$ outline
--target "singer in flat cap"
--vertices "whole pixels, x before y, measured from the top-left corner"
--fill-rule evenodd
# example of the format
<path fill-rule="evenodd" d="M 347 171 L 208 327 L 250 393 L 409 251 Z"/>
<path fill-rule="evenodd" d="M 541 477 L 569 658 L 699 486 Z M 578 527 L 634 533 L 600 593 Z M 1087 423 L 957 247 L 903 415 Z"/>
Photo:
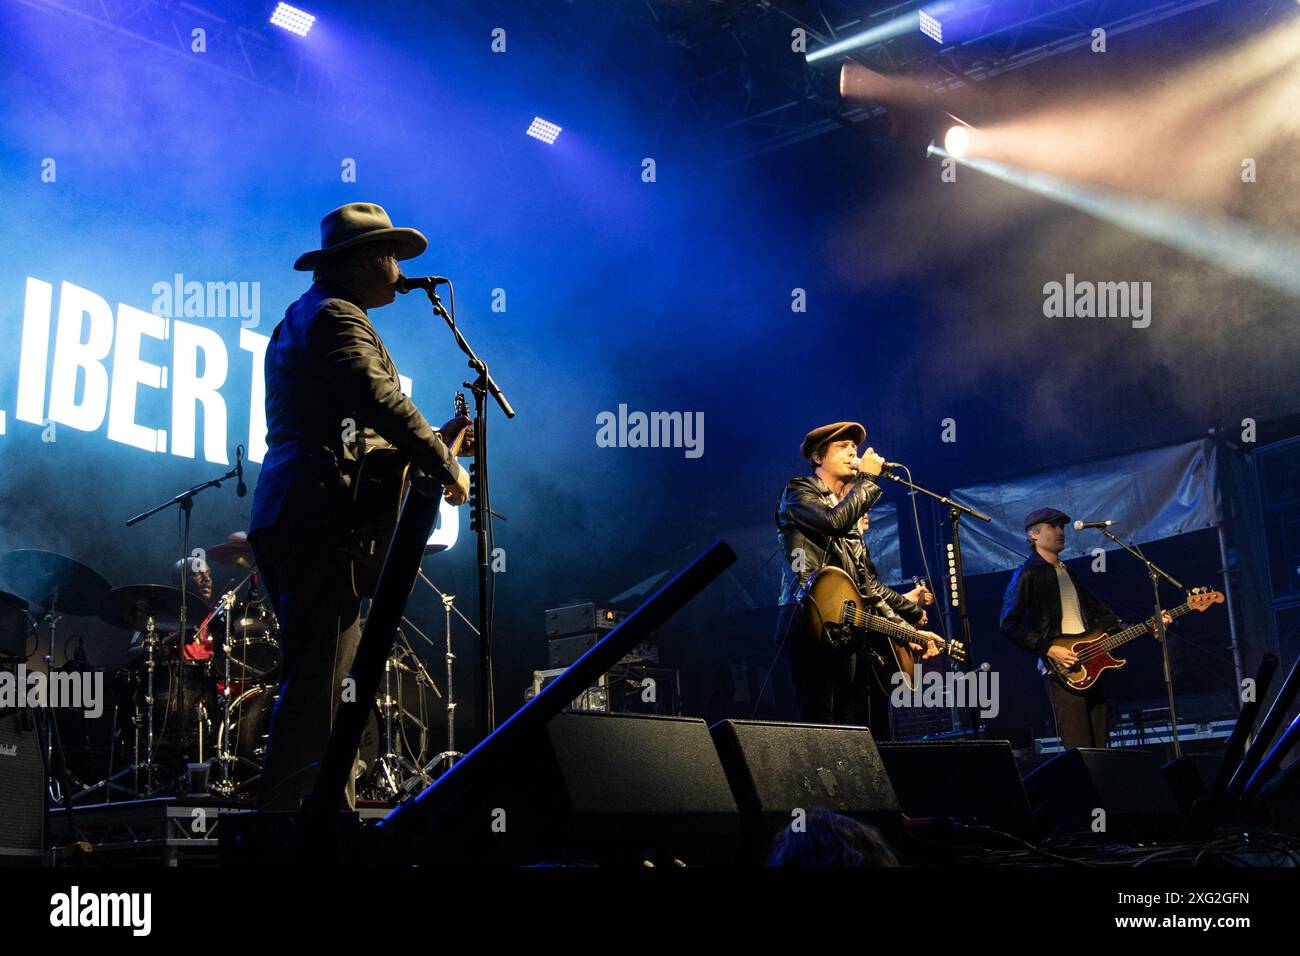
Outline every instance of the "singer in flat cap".
<path fill-rule="evenodd" d="M 879 740 L 891 738 L 888 699 L 890 677 L 885 657 L 866 644 L 857 649 L 829 649 L 816 635 L 806 634 L 800 612 L 806 584 L 821 567 L 834 566 L 849 574 L 863 594 L 867 612 L 919 624 L 924 612 L 910 597 L 897 594 L 877 580 L 862 540 L 862 519 L 883 494 L 877 480 L 886 462 L 871 447 L 858 456 L 858 446 L 866 440 L 866 429 L 857 422 L 837 422 L 809 430 L 801 443 L 800 454 L 812 471 L 789 480 L 776 506 L 776 527 L 784 555 L 776 634 L 794 686 L 797 718 L 803 722 L 866 725 Z M 936 645 L 930 644 L 923 655 L 928 658 L 937 653 Z"/>

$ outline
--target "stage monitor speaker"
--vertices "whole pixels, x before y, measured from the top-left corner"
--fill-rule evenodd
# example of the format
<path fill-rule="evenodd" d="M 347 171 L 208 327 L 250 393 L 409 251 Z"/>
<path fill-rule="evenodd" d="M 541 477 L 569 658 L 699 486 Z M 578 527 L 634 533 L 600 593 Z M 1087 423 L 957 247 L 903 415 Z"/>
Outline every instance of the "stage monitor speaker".
<path fill-rule="evenodd" d="M 44 794 L 45 785 L 39 724 L 31 710 L 20 708 L 0 711 L 0 865 L 40 865 L 44 846 L 45 812 Z"/>
<path fill-rule="evenodd" d="M 1161 770 L 1182 815 L 1188 814 L 1197 800 L 1208 795 L 1213 787 L 1223 754 L 1207 753 L 1186 754 L 1163 765 Z"/>
<path fill-rule="evenodd" d="M 1043 811 L 1054 826 L 1071 833 L 1090 834 L 1100 841 L 1119 839 L 1156 839 L 1173 835 L 1182 819 L 1178 805 L 1161 771 L 1159 755 L 1153 751 L 1126 748 L 1108 749 L 1081 748 L 1064 752 L 1036 769 L 1025 778 L 1025 787 L 1036 813 Z"/>
<path fill-rule="evenodd" d="M 481 782 L 423 836 L 415 857 L 430 863 L 486 864 L 541 863 L 581 864 L 591 862 L 634 865 L 649 860 L 658 865 L 734 862 L 740 849 L 740 816 L 705 723 L 701 719 L 652 716 L 564 713 L 549 721 L 539 736 L 515 748 L 503 771 Z"/>
<path fill-rule="evenodd" d="M 746 844 L 751 857 L 763 855 L 772 838 L 792 822 L 796 810 L 828 809 L 881 826 L 889 834 L 899 824 L 899 802 L 875 742 L 868 728 L 764 721 L 724 720 L 712 726 L 711 733 L 743 819 Z"/>
<path fill-rule="evenodd" d="M 979 741 L 883 742 L 878 744 L 881 758 L 891 780 L 903 814 L 910 818 L 949 818 L 976 822 L 1013 833 L 1026 833 L 1031 821 L 1030 805 L 1009 742 L 1005 740 Z"/>

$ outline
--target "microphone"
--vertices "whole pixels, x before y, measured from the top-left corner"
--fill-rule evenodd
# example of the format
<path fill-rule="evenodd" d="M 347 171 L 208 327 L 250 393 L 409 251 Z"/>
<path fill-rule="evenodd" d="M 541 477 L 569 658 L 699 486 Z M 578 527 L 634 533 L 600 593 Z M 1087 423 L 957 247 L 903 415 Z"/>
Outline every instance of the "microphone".
<path fill-rule="evenodd" d="M 242 445 L 237 445 L 236 453 L 237 459 L 236 467 L 237 479 L 237 496 L 242 497 L 246 496 L 248 490 L 243 477 L 243 457 L 244 449 Z"/>
<path fill-rule="evenodd" d="M 882 472 L 902 470 L 905 466 L 900 463 L 896 462 L 885 461 L 882 465 Z M 860 457 L 853 458 L 853 468 L 855 472 L 860 471 L 861 461 Z"/>
<path fill-rule="evenodd" d="M 399 274 L 396 286 L 396 291 L 404 294 L 417 289 L 424 289 L 431 290 L 442 284 L 449 284 L 450 280 L 442 276 L 419 277 L 409 277 Z"/>
<path fill-rule="evenodd" d="M 1087 522 L 1077 519 L 1074 523 L 1074 527 L 1076 531 L 1092 528 L 1105 528 L 1114 525 L 1116 522 L 1112 520 L 1092 521 Z"/>

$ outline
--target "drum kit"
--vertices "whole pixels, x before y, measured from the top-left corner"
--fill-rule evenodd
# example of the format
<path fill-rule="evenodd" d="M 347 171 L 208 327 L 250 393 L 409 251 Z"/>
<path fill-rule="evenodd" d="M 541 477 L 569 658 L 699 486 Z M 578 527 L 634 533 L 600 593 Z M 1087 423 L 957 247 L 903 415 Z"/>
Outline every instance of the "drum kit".
<path fill-rule="evenodd" d="M 88 671 L 105 698 L 97 718 L 55 702 L 41 734 L 49 767 L 58 767 L 60 755 L 67 774 L 50 774 L 50 798 L 66 802 L 207 794 L 237 800 L 254 798 L 279 683 L 281 655 L 278 624 L 268 597 L 260 591 L 251 548 L 241 531 L 205 553 L 208 563 L 241 569 L 245 576 L 209 605 L 185 579 L 181 588 L 144 583 L 116 588 L 89 566 L 54 552 L 21 549 L 0 556 L 0 639 L 0 667 L 27 661 L 44 644 L 45 672 Z M 431 699 L 443 696 L 405 636 L 400 632 L 363 737 L 355 770 L 358 797 L 391 801 L 430 781 L 430 770 L 443 755 L 429 759 Z M 91 616 L 134 634 L 123 667 L 97 669 L 86 659 L 83 639 L 73 653 L 58 644 L 60 615 Z M 56 650 L 62 650 L 67 660 L 55 668 Z M 200 623 L 182 629 L 181 620 Z"/>

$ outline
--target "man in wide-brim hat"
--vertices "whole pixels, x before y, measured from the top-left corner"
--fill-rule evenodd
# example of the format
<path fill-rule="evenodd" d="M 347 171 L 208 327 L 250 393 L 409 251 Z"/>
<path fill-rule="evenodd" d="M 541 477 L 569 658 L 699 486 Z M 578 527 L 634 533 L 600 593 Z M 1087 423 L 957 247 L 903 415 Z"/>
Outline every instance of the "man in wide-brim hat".
<path fill-rule="evenodd" d="M 321 220 L 321 246 L 298 257 L 294 269 L 314 271 L 312 287 L 291 305 L 270 338 L 265 355 L 267 449 L 257 482 L 249 525 L 249 542 L 278 617 L 283 657 L 280 685 L 257 799 L 263 809 L 297 810 L 311 790 L 359 638 L 359 598 L 354 594 L 348 552 L 353 466 L 366 450 L 386 443 L 399 449 L 420 469 L 447 486 L 447 500 L 459 505 L 469 497 L 468 474 L 450 453 L 445 440 L 464 420 L 449 422 L 439 434 L 401 390 L 397 370 L 367 312 L 393 302 L 400 273 L 397 262 L 421 255 L 429 243 L 416 229 L 394 227 L 383 207 L 355 201 L 333 210 Z"/>

